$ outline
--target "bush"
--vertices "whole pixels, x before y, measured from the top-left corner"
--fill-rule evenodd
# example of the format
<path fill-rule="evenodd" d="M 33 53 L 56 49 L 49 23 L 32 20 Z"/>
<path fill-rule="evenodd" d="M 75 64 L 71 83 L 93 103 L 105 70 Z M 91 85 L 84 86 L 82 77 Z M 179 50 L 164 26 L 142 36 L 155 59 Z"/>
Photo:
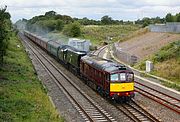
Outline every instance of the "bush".
<path fill-rule="evenodd" d="M 64 22 L 61 20 L 57 20 L 56 23 L 56 30 L 61 31 L 62 31 L 62 30 L 64 26 Z"/>
<path fill-rule="evenodd" d="M 10 15 L 7 11 L 6 13 L 6 7 L 2 9 L 0 9 L 0 64 L 4 63 L 3 62 L 3 56 L 5 55 L 8 44 L 9 37 L 10 33 L 11 26 Z"/>
<path fill-rule="evenodd" d="M 74 23 L 69 24 L 64 27 L 63 33 L 68 36 L 73 37 L 77 37 L 81 35 L 81 33 L 80 24 L 78 22 L 74 22 Z"/>
<path fill-rule="evenodd" d="M 174 42 L 164 47 L 157 53 L 155 55 L 153 58 L 154 62 L 161 62 L 167 60 L 171 58 L 180 58 L 180 40 L 175 42 Z"/>

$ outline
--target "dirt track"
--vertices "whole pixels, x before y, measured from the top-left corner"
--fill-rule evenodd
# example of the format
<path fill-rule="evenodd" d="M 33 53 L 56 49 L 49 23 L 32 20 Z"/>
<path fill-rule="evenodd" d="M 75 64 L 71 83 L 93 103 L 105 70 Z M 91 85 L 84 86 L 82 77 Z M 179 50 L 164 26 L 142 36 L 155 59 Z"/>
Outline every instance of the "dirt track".
<path fill-rule="evenodd" d="M 141 36 L 135 37 L 131 39 L 121 43 L 119 43 L 119 47 L 126 52 L 132 54 L 136 55 L 138 58 L 143 59 L 143 58 L 152 54 L 156 52 L 162 47 L 166 45 L 171 42 L 178 40 L 180 40 L 180 34 L 161 33 L 149 32 Z"/>

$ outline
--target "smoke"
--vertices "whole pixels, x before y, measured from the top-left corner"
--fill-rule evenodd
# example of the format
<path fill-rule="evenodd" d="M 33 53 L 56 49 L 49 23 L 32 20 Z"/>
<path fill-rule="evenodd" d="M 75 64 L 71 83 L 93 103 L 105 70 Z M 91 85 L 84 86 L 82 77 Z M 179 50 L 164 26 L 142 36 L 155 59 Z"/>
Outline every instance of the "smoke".
<path fill-rule="evenodd" d="M 38 38 L 42 38 L 43 39 L 55 41 L 62 44 L 68 44 L 68 42 L 69 38 L 64 35 L 63 35 L 59 32 L 55 30 L 53 31 L 52 31 L 45 27 L 40 26 L 36 24 L 31 25 L 27 24 L 26 25 L 25 30 L 26 30 L 38 36 Z"/>

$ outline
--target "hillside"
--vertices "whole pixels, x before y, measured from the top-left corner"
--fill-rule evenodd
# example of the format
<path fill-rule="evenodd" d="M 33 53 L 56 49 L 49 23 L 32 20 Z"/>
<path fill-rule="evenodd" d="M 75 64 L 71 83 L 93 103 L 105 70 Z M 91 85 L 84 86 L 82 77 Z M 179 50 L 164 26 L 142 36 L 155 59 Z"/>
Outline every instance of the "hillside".
<path fill-rule="evenodd" d="M 158 51 L 154 54 L 152 54 L 148 60 L 154 61 L 153 62 L 154 66 L 154 70 L 151 73 L 158 76 L 168 79 L 174 82 L 176 83 L 174 84 L 180 84 L 180 40 L 173 42 L 163 47 Z M 138 64 L 134 67 L 143 70 L 145 70 L 145 59 Z M 180 88 L 177 86 L 175 85 L 170 87 L 174 87 L 180 90 Z M 164 84 L 167 85 L 173 85 L 171 84 Z"/>
<path fill-rule="evenodd" d="M 128 36 L 132 33 L 138 30 L 141 27 L 138 25 L 100 25 L 102 26 L 94 25 L 91 25 L 87 26 L 83 26 L 82 29 L 82 35 L 81 37 L 83 38 L 90 39 L 93 44 L 95 45 L 99 45 L 103 42 L 105 41 L 108 42 L 108 37 L 111 37 L 113 42 L 117 41 L 122 40 Z"/>
<path fill-rule="evenodd" d="M 147 32 L 147 33 L 140 36 L 135 37 L 126 41 L 119 43 L 119 47 L 124 51 L 131 54 L 136 55 L 140 60 L 145 58 L 146 56 L 150 56 L 152 54 L 156 52 L 162 47 L 166 45 L 179 39 L 180 39 L 180 34 L 163 33 Z"/>

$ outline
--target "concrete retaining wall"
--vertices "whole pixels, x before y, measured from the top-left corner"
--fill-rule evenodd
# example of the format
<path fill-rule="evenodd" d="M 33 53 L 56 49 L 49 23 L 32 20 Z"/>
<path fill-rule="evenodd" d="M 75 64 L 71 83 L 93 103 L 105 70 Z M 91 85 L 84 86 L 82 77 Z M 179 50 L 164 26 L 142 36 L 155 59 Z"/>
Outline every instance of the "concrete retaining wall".
<path fill-rule="evenodd" d="M 176 33 L 180 33 L 180 22 L 169 22 L 165 24 L 163 24 L 149 25 L 149 30 L 152 32 L 167 32 Z"/>
<path fill-rule="evenodd" d="M 121 61 L 127 64 L 131 65 L 137 63 L 139 59 L 137 59 L 139 58 L 135 56 L 128 53 L 124 51 L 119 47 L 118 43 L 114 43 L 112 47 L 113 55 L 115 56 Z"/>

